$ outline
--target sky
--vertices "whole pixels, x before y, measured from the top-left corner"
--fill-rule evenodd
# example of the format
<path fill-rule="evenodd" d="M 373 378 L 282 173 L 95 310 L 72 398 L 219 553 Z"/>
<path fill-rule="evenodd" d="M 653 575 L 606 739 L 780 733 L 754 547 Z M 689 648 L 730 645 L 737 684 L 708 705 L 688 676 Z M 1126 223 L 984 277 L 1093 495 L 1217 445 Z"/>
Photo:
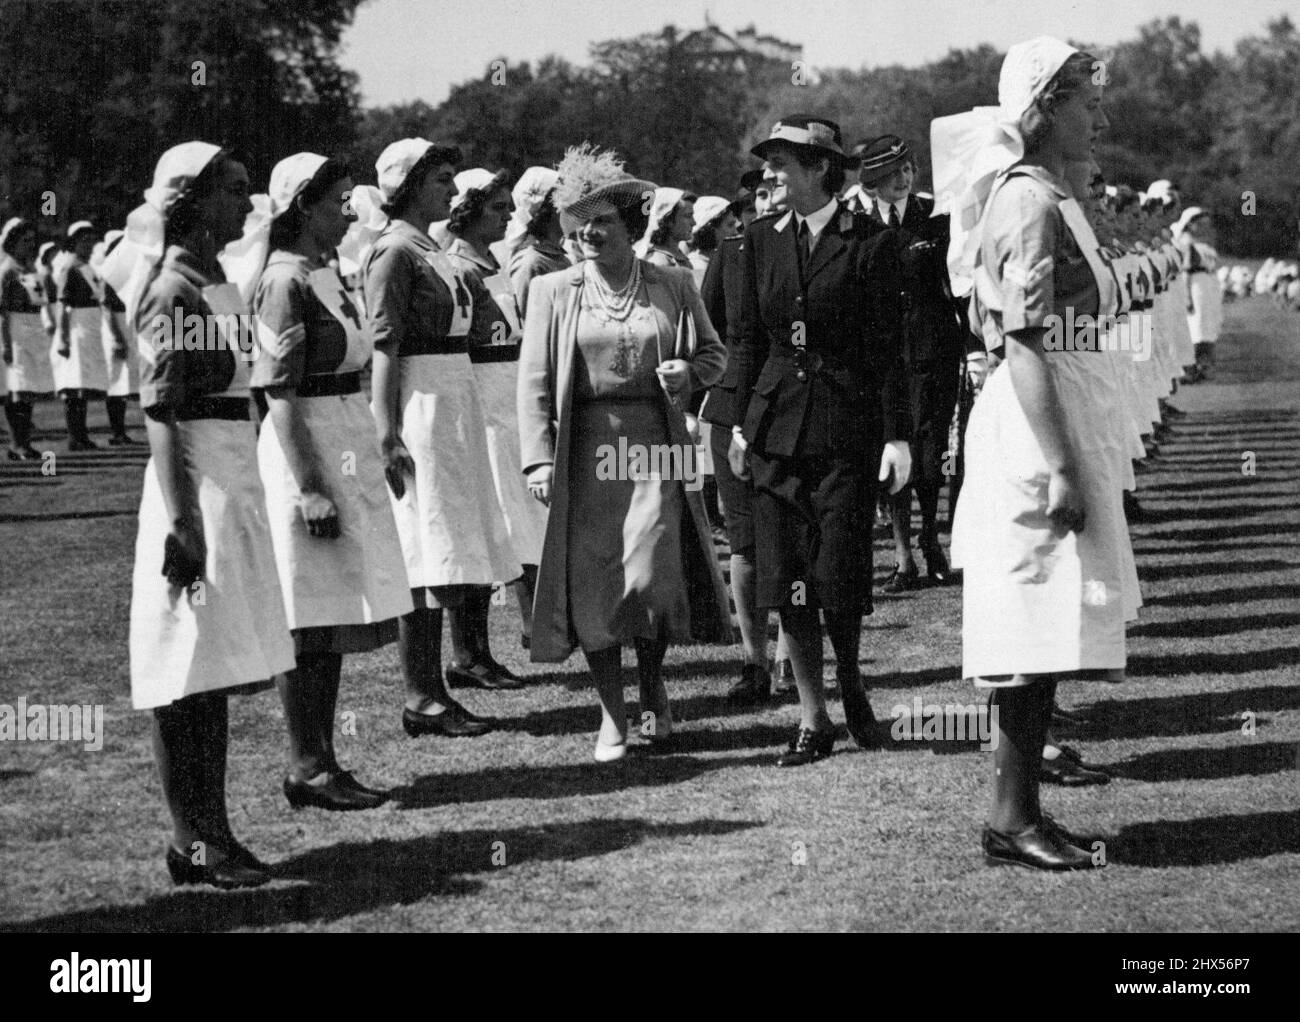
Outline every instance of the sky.
<path fill-rule="evenodd" d="M 1266 23 L 1290 11 L 1295 21 L 1296 0 L 849 0 L 363 0 L 352 26 L 343 34 L 342 63 L 359 74 L 364 105 L 385 105 L 421 99 L 435 106 L 446 98 L 452 85 L 482 75 L 492 60 L 503 55 L 512 63 L 557 54 L 576 64 L 586 64 L 591 42 L 655 31 L 670 23 L 684 29 L 702 27 L 706 13 L 725 32 L 754 24 L 759 32 L 804 45 L 804 58 L 814 67 L 915 66 L 941 57 L 951 48 L 970 48 L 986 41 L 1001 49 L 1040 33 L 1105 45 L 1134 37 L 1140 23 L 1175 15 L 1201 25 L 1203 51 L 1231 50 L 1239 37 L 1263 34 Z"/>

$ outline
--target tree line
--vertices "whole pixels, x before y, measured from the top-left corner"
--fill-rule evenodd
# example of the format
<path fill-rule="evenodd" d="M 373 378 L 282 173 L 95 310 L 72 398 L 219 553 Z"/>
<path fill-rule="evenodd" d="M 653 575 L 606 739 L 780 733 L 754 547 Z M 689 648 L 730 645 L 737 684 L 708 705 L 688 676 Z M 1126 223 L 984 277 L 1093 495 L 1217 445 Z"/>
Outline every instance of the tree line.
<path fill-rule="evenodd" d="M 1002 52 L 990 45 L 957 50 L 920 67 L 804 68 L 774 57 L 731 53 L 701 45 L 702 34 L 668 26 L 658 32 L 595 43 L 582 66 L 554 57 L 523 63 L 502 55 L 486 60 L 482 76 L 458 84 L 436 107 L 422 101 L 362 109 L 356 76 L 339 63 L 339 41 L 361 0 L 90 0 L 68 3 L 0 0 L 0 195 L 7 215 L 43 213 L 60 226 L 85 217 L 105 226 L 119 222 L 137 202 L 159 152 L 178 141 L 201 136 L 231 146 L 244 157 L 257 184 L 281 156 L 304 148 L 347 156 L 359 181 L 373 180 L 373 161 L 385 144 L 403 135 L 421 135 L 460 144 L 469 164 L 520 173 L 528 165 L 556 163 L 566 147 L 584 139 L 619 150 L 639 176 L 704 193 L 729 194 L 751 160 L 747 151 L 780 113 L 806 109 L 838 120 L 849 142 L 890 131 L 909 139 L 921 160 L 921 188 L 928 186 L 930 120 L 995 102 Z M 1106 62 L 1110 131 L 1099 146 L 1098 159 L 1110 181 L 1140 188 L 1160 176 L 1175 180 L 1189 200 L 1212 209 L 1223 250 L 1240 255 L 1295 255 L 1300 204 L 1300 33 L 1286 16 L 1238 42 L 1231 53 L 1204 53 L 1197 24 L 1172 17 L 1143 24 L 1135 38 L 1107 47 L 1071 40 Z"/>

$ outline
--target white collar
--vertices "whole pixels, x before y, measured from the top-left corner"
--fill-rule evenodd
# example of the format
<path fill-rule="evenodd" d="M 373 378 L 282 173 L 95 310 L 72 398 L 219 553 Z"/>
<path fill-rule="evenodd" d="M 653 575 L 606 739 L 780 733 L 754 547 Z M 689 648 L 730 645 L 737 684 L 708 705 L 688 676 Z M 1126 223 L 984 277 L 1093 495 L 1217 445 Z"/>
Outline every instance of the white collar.
<path fill-rule="evenodd" d="M 900 224 L 904 217 L 906 212 L 907 203 L 909 196 L 905 196 L 901 199 L 891 203 L 878 196 L 874 200 L 878 212 L 883 222 L 888 223 L 889 215 L 889 210 L 891 206 L 897 207 Z"/>
<path fill-rule="evenodd" d="M 837 211 L 839 200 L 833 195 L 827 204 L 805 217 L 795 211 L 795 216 L 797 223 L 801 224 L 806 221 L 808 225 L 809 232 L 814 238 L 818 238 Z"/>

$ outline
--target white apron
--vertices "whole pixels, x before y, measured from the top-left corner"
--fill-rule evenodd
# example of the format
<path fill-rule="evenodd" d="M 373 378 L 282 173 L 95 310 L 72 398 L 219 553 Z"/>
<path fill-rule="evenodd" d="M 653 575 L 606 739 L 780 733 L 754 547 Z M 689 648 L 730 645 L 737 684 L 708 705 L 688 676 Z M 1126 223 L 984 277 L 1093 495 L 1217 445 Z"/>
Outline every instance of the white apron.
<path fill-rule="evenodd" d="M 1077 452 L 1077 470 L 1087 518 L 1083 532 L 1056 536 L 1046 513 L 1049 469 L 1014 390 L 1009 367 L 1003 363 L 989 375 L 972 411 L 966 437 L 967 471 L 953 529 L 952 562 L 963 569 L 963 677 L 1123 668 L 1126 662 L 1125 622 L 1134 618 L 1140 602 L 1136 573 L 1122 505 L 1125 424 L 1118 413 L 1124 399 L 1117 364 L 1131 361 L 1126 352 L 1053 351 L 1057 388 L 1071 442 Z M 1115 307 L 1113 279 L 1098 255 L 1096 239 L 1074 199 L 1060 203 L 1065 222 L 1098 277 L 1101 313 Z"/>
<path fill-rule="evenodd" d="M 53 394 L 56 389 L 50 355 L 51 341 L 45 330 L 42 313 L 38 312 L 12 312 L 6 313 L 13 350 L 13 362 L 7 369 L 7 390 L 12 393 L 24 393 L 43 396 Z M 47 301 L 37 275 L 24 273 L 20 279 L 33 304 L 44 306 Z"/>
<path fill-rule="evenodd" d="M 58 390 L 86 390 L 107 393 L 109 377 L 102 337 L 102 305 L 88 307 L 71 307 L 67 309 L 69 321 L 69 354 L 67 358 L 60 358 L 54 368 Z M 102 282 L 90 267 L 80 263 L 68 272 L 80 272 L 101 302 L 103 294 Z"/>
<path fill-rule="evenodd" d="M 513 581 L 522 575 L 521 562 L 514 553 L 495 491 L 483 413 L 468 352 L 399 357 L 402 440 L 417 466 L 414 477 L 407 477 L 405 494 L 399 501 L 389 491 L 411 588 L 457 585 L 488 585 Z M 425 257 L 454 295 L 469 291 L 444 254 L 430 252 Z M 447 338 L 467 337 L 473 310 L 457 304 Z"/>
<path fill-rule="evenodd" d="M 261 482 L 255 469 L 257 456 L 254 422 L 202 419 L 178 422 L 176 426 L 197 495 L 207 553 L 204 578 L 188 591 L 171 587 L 161 573 L 165 538 L 171 527 L 152 456 L 146 468 L 136 547 L 130 619 L 130 666 L 133 707 L 140 709 L 155 708 L 196 693 L 225 689 L 265 680 L 296 667 L 294 648 L 284 610 Z M 203 288 L 204 297 L 214 314 L 246 312 L 232 283 Z M 223 396 L 248 398 L 249 370 L 234 341 L 236 374 Z"/>
<path fill-rule="evenodd" d="M 108 377 L 107 396 L 112 397 L 131 397 L 139 395 L 139 368 L 138 355 L 133 351 L 128 339 L 126 357 L 116 357 L 116 345 L 112 330 L 107 320 L 101 319 L 101 336 L 104 356 Z M 129 339 L 130 335 L 126 325 L 125 314 L 115 311 L 110 314 L 116 323 L 121 336 Z"/>
<path fill-rule="evenodd" d="M 523 564 L 539 565 L 545 536 L 547 509 L 528 492 L 522 468 L 516 406 L 518 367 L 518 347 L 522 337 L 522 330 L 510 281 L 504 273 L 483 278 L 484 285 L 502 310 L 512 331 L 500 346 L 512 348 L 516 357 L 510 360 L 473 362 L 473 371 L 484 416 L 488 450 L 496 494 L 515 556 Z"/>
<path fill-rule="evenodd" d="M 299 510 L 301 493 L 287 461 L 271 415 L 262 422 L 257 454 L 288 624 L 291 629 L 364 624 L 385 621 L 408 613 L 413 609 L 403 556 L 390 506 L 374 421 L 364 394 L 300 397 L 296 402 L 323 473 L 325 491 L 337 508 L 341 535 L 333 539 L 310 537 Z M 326 268 L 313 272 L 309 279 L 314 293 L 343 326 L 347 337 L 346 355 L 334 374 L 360 372 L 372 354 L 370 338 L 342 309 L 349 302 L 336 271 Z"/>
<path fill-rule="evenodd" d="M 1177 274 L 1171 282 L 1171 304 L 1178 315 L 1170 317 L 1174 339 L 1174 359 L 1178 367 L 1177 377 L 1181 377 L 1181 367 L 1193 365 L 1195 358 L 1194 345 L 1191 334 L 1188 312 L 1188 276 L 1182 268 L 1176 248 L 1173 259 L 1179 260 L 1176 266 Z"/>
<path fill-rule="evenodd" d="M 1205 270 L 1187 274 L 1191 296 L 1192 308 L 1188 315 L 1189 330 L 1194 343 L 1213 343 L 1217 341 L 1222 325 L 1222 292 L 1215 272 L 1217 252 L 1194 241 Z"/>

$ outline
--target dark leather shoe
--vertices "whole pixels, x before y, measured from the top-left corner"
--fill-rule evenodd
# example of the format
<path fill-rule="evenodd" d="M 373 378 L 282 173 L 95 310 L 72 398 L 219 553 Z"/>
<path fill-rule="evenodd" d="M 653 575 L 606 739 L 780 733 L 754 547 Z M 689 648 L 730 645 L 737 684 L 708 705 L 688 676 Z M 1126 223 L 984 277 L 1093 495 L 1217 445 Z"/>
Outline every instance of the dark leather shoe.
<path fill-rule="evenodd" d="M 730 704 L 747 706 L 764 704 L 771 699 L 771 678 L 763 668 L 754 664 L 743 664 L 741 677 L 727 692 L 726 699 Z"/>
<path fill-rule="evenodd" d="M 125 434 L 111 436 L 108 441 L 109 446 L 117 447 L 120 446 L 139 446 L 141 442 Z"/>
<path fill-rule="evenodd" d="M 1053 837 L 1060 843 L 1070 844 L 1085 850 L 1095 841 L 1100 840 L 1099 836 L 1079 834 L 1068 829 L 1062 825 L 1047 813 L 1042 811 L 1040 826 L 1045 833 Z"/>
<path fill-rule="evenodd" d="M 1083 767 L 1079 762 L 1062 755 L 1052 760 L 1042 759 L 1040 767 L 1040 782 L 1070 787 L 1076 787 L 1108 784 L 1111 778 L 1108 774 Z"/>
<path fill-rule="evenodd" d="M 377 797 L 387 801 L 389 794 L 386 790 L 372 788 L 359 782 L 351 771 L 337 770 L 334 777 L 338 783 L 357 792 L 368 796 Z"/>
<path fill-rule="evenodd" d="M 1072 761 L 1085 769 L 1096 771 L 1103 773 L 1108 773 L 1106 768 L 1086 762 L 1078 751 L 1072 747 L 1068 745 L 1057 743 L 1052 743 L 1058 748 L 1060 755 Z"/>
<path fill-rule="evenodd" d="M 375 808 L 384 803 L 387 798 L 378 794 L 368 794 L 340 779 L 339 774 L 321 774 L 323 780 L 318 783 L 297 780 L 287 776 L 283 783 L 283 791 L 292 808 L 299 809 L 309 806 L 334 811 L 355 811 Z"/>
<path fill-rule="evenodd" d="M 847 730 L 859 748 L 866 749 L 878 747 L 880 743 L 876 727 L 876 721 L 860 674 L 849 678 L 842 677 L 838 679 L 845 716 Z"/>
<path fill-rule="evenodd" d="M 169 844 L 165 858 L 166 867 L 175 885 L 206 884 L 225 890 L 256 887 L 266 884 L 272 878 L 266 870 L 253 868 L 241 862 L 233 855 L 228 855 L 215 865 L 197 864 L 192 861 L 191 857 L 177 850 Z"/>
<path fill-rule="evenodd" d="M 523 687 L 523 681 L 500 665 L 490 662 L 479 661 L 469 665 L 449 664 L 443 673 L 448 687 L 477 687 L 490 690 L 515 690 Z"/>
<path fill-rule="evenodd" d="M 780 755 L 777 760 L 777 767 L 792 767 L 806 765 L 830 756 L 834 745 L 834 731 L 820 732 L 801 727 L 794 740 L 790 742 L 786 752 Z"/>
<path fill-rule="evenodd" d="M 67 448 L 71 452 L 83 452 L 96 451 L 100 450 L 99 445 L 88 439 L 84 440 L 70 441 Z"/>
<path fill-rule="evenodd" d="M 1068 871 L 1094 868 L 1093 858 L 1089 853 L 1067 842 L 1063 842 L 1054 834 L 1045 831 L 1041 825 L 1036 825 L 1016 834 L 1004 834 L 986 826 L 983 832 L 982 843 L 987 863 L 991 865 L 1016 865 L 1048 871 Z"/>
<path fill-rule="evenodd" d="M 794 677 L 791 661 L 787 657 L 774 665 L 775 676 L 772 683 L 773 692 L 779 696 L 797 690 L 797 684 Z"/>
<path fill-rule="evenodd" d="M 952 584 L 956 579 L 940 546 L 937 543 L 922 547 L 922 554 L 926 562 L 928 579 L 935 585 L 944 586 Z"/>
<path fill-rule="evenodd" d="M 890 594 L 902 593 L 916 589 L 919 585 L 919 577 L 915 565 L 906 568 L 896 565 L 894 570 L 882 587 L 882 592 Z"/>
<path fill-rule="evenodd" d="M 402 717 L 403 728 L 411 738 L 429 734 L 451 737 L 473 737 L 485 734 L 493 730 L 493 725 L 483 718 L 473 716 L 457 703 L 452 703 L 438 714 L 427 714 L 404 709 Z"/>

